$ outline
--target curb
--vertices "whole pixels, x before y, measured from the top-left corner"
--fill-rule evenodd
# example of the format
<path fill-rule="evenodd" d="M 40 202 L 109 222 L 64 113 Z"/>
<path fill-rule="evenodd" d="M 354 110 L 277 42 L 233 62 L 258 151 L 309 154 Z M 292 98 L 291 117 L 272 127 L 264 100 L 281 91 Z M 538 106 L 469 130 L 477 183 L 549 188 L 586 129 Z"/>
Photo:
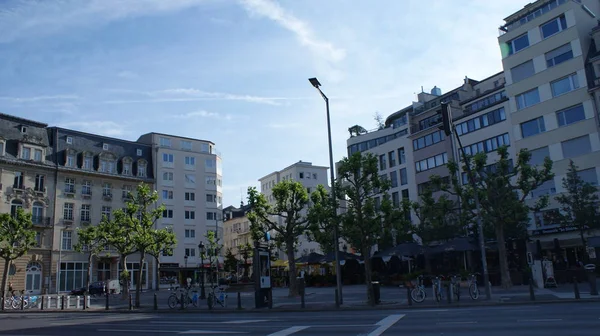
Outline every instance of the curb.
<path fill-rule="evenodd" d="M 496 302 L 484 301 L 474 302 L 467 304 L 453 304 L 449 305 L 433 304 L 421 305 L 414 303 L 410 306 L 403 304 L 392 304 L 373 306 L 350 306 L 337 308 L 329 306 L 327 307 L 287 308 L 259 309 L 254 308 L 237 310 L 238 309 L 219 310 L 191 309 L 187 310 L 173 309 L 161 309 L 155 310 L 148 308 L 135 309 L 130 311 L 126 308 L 119 308 L 107 311 L 101 308 L 82 310 L 30 310 L 26 311 L 16 310 L 7 310 L 0 313 L 0 314 L 41 314 L 64 313 L 76 313 L 80 314 L 91 313 L 120 314 L 226 314 L 255 313 L 259 314 L 280 313 L 324 312 L 341 311 L 367 311 L 410 310 L 441 309 L 451 309 L 477 307 L 523 306 L 544 304 L 593 303 L 600 303 L 600 298 L 580 300 L 570 299 L 535 301 L 507 302 Z"/>

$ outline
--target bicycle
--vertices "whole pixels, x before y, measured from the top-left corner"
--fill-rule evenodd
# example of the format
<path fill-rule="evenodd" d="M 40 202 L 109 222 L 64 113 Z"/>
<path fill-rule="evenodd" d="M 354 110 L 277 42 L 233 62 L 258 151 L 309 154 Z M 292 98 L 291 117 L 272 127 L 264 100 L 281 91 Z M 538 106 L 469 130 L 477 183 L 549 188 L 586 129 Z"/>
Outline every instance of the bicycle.
<path fill-rule="evenodd" d="M 442 283 L 445 278 L 443 277 L 445 276 L 439 276 L 435 278 L 433 286 L 433 293 L 435 298 L 437 302 L 441 302 L 443 300 L 444 296 L 442 287 Z"/>
<path fill-rule="evenodd" d="M 223 288 L 218 286 L 213 286 L 211 291 L 209 293 L 207 299 L 207 304 L 209 309 L 212 309 L 216 304 L 220 304 L 222 308 L 226 306 L 226 302 L 227 294 L 225 293 Z M 215 290 L 217 290 L 216 292 L 215 294 Z"/>
<path fill-rule="evenodd" d="M 411 291 L 411 297 L 414 302 L 420 303 L 424 301 L 426 297 L 426 293 L 425 288 L 423 284 L 423 277 L 421 274 L 417 279 L 417 283 L 413 289 Z"/>
<path fill-rule="evenodd" d="M 198 305 L 199 298 L 196 290 L 192 291 L 193 295 L 190 297 L 189 293 L 189 289 L 183 289 L 179 290 L 178 287 L 175 287 L 174 292 L 168 297 L 167 301 L 169 308 L 173 309 L 178 306 L 181 306 L 182 302 L 182 295 L 183 297 L 183 308 L 187 308 L 191 303 L 195 307 L 199 306 Z"/>
<path fill-rule="evenodd" d="M 458 302 L 460 299 L 460 277 L 456 275 L 452 275 L 454 276 L 451 276 L 451 283 L 453 286 L 453 294 L 456 298 L 456 302 Z"/>
<path fill-rule="evenodd" d="M 474 274 L 469 275 L 469 294 L 472 300 L 477 300 L 479 296 L 479 291 L 477 283 L 477 277 L 478 273 Z"/>

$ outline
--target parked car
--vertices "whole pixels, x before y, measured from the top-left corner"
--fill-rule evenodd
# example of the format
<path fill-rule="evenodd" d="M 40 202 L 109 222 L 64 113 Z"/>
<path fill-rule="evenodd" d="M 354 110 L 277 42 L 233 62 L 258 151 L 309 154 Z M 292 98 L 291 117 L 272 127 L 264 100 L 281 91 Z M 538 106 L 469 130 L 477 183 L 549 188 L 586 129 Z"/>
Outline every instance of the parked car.
<path fill-rule="evenodd" d="M 90 284 L 89 290 L 88 293 L 93 296 L 102 295 L 105 293 L 105 283 L 100 281 L 101 282 L 95 282 Z M 70 295 L 84 295 L 86 291 L 84 286 L 83 287 L 79 289 L 75 289 L 70 292 Z"/>

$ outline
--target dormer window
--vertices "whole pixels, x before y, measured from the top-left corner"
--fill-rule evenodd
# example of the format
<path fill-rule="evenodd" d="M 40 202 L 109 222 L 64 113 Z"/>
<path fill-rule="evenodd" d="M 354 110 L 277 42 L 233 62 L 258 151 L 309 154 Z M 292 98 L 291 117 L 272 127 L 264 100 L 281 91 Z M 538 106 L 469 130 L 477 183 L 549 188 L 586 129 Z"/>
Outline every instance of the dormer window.
<path fill-rule="evenodd" d="M 107 143 L 103 143 L 102 147 L 105 151 L 109 149 L 109 145 Z"/>
<path fill-rule="evenodd" d="M 114 172 L 115 174 L 115 164 L 116 160 L 112 154 L 108 153 L 103 153 L 99 155 L 99 167 L 98 171 L 100 172 L 113 174 Z"/>
<path fill-rule="evenodd" d="M 137 156 L 142 156 L 142 149 L 137 149 L 136 152 Z"/>
<path fill-rule="evenodd" d="M 0 156 L 4 156 L 5 154 L 5 142 L 2 140 L 0 140 Z"/>
<path fill-rule="evenodd" d="M 66 138 L 66 143 L 68 144 L 72 144 L 73 142 L 73 138 L 69 136 Z"/>
<path fill-rule="evenodd" d="M 25 134 L 26 132 L 27 134 L 27 127 L 25 126 L 21 126 L 21 133 Z"/>
<path fill-rule="evenodd" d="M 122 174 L 125 175 L 132 175 L 132 161 L 131 159 L 127 157 L 122 159 Z"/>
<path fill-rule="evenodd" d="M 22 147 L 21 156 L 22 159 L 26 160 L 30 160 L 31 158 L 31 148 L 27 147 Z"/>
<path fill-rule="evenodd" d="M 147 177 L 147 165 L 146 161 L 142 160 L 139 160 L 137 164 L 137 177 L 141 177 L 143 178 Z"/>
<path fill-rule="evenodd" d="M 83 160 L 83 164 L 82 168 L 86 170 L 92 170 L 93 168 L 93 156 L 89 153 L 84 153 Z"/>

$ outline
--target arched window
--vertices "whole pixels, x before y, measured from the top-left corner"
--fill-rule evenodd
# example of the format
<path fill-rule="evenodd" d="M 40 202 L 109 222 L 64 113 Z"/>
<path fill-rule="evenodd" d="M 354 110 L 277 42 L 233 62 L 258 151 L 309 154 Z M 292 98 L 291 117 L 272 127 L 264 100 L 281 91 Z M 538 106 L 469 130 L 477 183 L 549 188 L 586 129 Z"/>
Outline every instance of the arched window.
<path fill-rule="evenodd" d="M 32 222 L 35 224 L 42 224 L 43 222 L 43 213 L 44 205 L 40 202 L 35 202 L 33 203 L 32 212 Z"/>
<path fill-rule="evenodd" d="M 11 202 L 11 214 L 14 218 L 15 215 L 16 217 L 17 209 L 21 208 L 21 209 L 23 208 L 23 204 L 21 200 L 16 200 L 16 199 Z"/>

